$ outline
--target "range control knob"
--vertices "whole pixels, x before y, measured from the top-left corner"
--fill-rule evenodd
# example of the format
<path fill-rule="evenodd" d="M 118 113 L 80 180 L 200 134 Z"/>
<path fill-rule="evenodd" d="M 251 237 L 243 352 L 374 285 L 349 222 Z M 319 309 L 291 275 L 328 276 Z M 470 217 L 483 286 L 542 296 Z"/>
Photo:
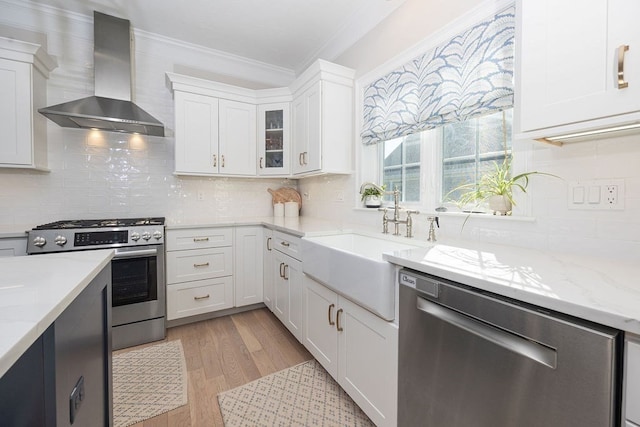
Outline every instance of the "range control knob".
<path fill-rule="evenodd" d="M 151 234 L 149 232 L 145 231 L 144 233 L 143 231 L 142 238 L 145 240 L 149 240 L 151 238 Z"/>
<path fill-rule="evenodd" d="M 57 236 L 56 236 L 54 240 L 55 244 L 59 245 L 60 246 L 64 246 L 67 242 L 67 238 L 63 236 L 59 235 Z"/>
<path fill-rule="evenodd" d="M 159 230 L 155 230 L 153 234 L 153 236 L 156 240 L 160 240 L 162 237 L 162 232 Z"/>
<path fill-rule="evenodd" d="M 140 234 L 137 232 L 132 232 L 130 238 L 134 241 L 138 241 L 140 238 Z"/>
<path fill-rule="evenodd" d="M 33 242 L 35 246 L 39 247 L 43 247 L 46 243 L 46 239 L 44 237 L 38 236 L 36 237 L 35 237 Z"/>

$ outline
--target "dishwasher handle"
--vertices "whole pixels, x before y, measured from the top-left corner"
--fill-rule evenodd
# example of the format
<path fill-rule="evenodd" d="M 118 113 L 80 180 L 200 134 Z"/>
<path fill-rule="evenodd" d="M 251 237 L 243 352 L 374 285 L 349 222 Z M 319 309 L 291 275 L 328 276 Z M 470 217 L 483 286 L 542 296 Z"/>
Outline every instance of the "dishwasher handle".
<path fill-rule="evenodd" d="M 557 365 L 557 352 L 553 349 L 501 329 L 482 322 L 453 310 L 448 309 L 421 297 L 417 295 L 417 308 L 422 311 L 450 324 L 473 334 L 503 348 L 528 358 L 550 368 L 555 369 Z"/>

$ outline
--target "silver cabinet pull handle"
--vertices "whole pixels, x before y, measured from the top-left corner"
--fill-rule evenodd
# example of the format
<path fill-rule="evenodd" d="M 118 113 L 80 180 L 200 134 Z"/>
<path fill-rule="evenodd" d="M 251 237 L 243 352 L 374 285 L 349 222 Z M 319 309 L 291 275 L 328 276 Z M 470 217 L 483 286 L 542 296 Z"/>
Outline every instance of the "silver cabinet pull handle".
<path fill-rule="evenodd" d="M 280 244 L 285 247 L 289 247 L 291 245 L 288 242 L 282 241 L 281 240 Z"/>
<path fill-rule="evenodd" d="M 259 162 L 259 168 L 262 169 L 263 169 L 263 157 L 260 157 Z"/>
<path fill-rule="evenodd" d="M 217 155 L 214 154 L 213 157 L 213 167 L 217 167 Z"/>
<path fill-rule="evenodd" d="M 289 277 L 287 273 L 288 273 L 288 267 L 289 267 L 286 263 L 284 266 L 284 274 L 283 276 L 284 280 L 289 280 Z"/>
<path fill-rule="evenodd" d="M 328 308 L 328 321 L 330 326 L 336 325 L 334 321 L 332 321 L 332 310 L 335 306 L 335 304 L 330 304 Z"/>
<path fill-rule="evenodd" d="M 210 296 L 208 293 L 207 295 L 201 296 L 196 296 L 195 295 L 194 300 L 199 301 L 197 300 L 202 300 L 210 298 Z"/>
<path fill-rule="evenodd" d="M 221 167 L 223 167 L 224 169 L 225 165 L 225 159 L 224 155 L 221 155 Z"/>
<path fill-rule="evenodd" d="M 304 165 L 303 160 L 303 154 L 305 154 L 301 152 L 300 154 L 299 152 L 299 163 L 301 166 Z"/>
<path fill-rule="evenodd" d="M 195 268 L 202 267 L 207 267 L 211 264 L 208 262 L 199 264 L 194 263 L 193 265 Z"/>
<path fill-rule="evenodd" d="M 308 163 L 307 159 L 308 157 L 308 152 L 304 152 L 303 155 L 303 161 L 304 165 L 307 165 Z"/>
<path fill-rule="evenodd" d="M 283 268 L 285 265 L 285 263 L 280 263 L 279 269 L 279 273 L 281 278 L 284 278 Z"/>
<path fill-rule="evenodd" d="M 336 317 L 337 331 L 342 332 L 343 330 L 343 329 L 340 324 L 340 315 L 343 311 L 343 309 L 339 309 L 337 312 Z"/>
<path fill-rule="evenodd" d="M 270 237 L 268 237 L 267 240 L 267 250 L 270 251 L 272 250 L 271 246 L 271 242 L 272 238 Z"/>
<path fill-rule="evenodd" d="M 193 240 L 195 242 L 200 242 L 209 241 L 209 238 L 207 237 L 194 237 Z"/>
<path fill-rule="evenodd" d="M 625 54 L 629 49 L 629 45 L 622 45 L 617 48 L 618 55 L 617 53 L 617 89 L 623 89 L 628 87 L 628 83 L 624 79 L 624 62 Z"/>

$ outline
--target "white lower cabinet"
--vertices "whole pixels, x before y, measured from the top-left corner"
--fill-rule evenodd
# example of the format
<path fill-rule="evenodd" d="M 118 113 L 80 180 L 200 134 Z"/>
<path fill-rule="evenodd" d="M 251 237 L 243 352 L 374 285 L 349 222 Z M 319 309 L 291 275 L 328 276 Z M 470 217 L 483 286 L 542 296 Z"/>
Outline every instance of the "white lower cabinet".
<path fill-rule="evenodd" d="M 233 307 L 233 278 L 229 276 L 212 279 L 208 279 L 169 285 L 167 291 L 167 319 L 171 320 L 216 311 Z"/>
<path fill-rule="evenodd" d="M 272 312 L 274 311 L 275 285 L 275 268 L 273 242 L 273 230 L 265 228 L 263 235 L 263 299 L 265 304 Z"/>
<path fill-rule="evenodd" d="M 299 341 L 302 342 L 303 336 L 302 324 L 303 322 L 303 306 L 302 291 L 303 283 L 302 262 L 276 250 L 274 256 L 274 265 L 276 269 L 274 276 L 275 282 L 275 286 L 274 313 L 280 320 Z"/>
<path fill-rule="evenodd" d="M 303 344 L 378 427 L 397 425 L 397 362 L 398 330 L 397 326 L 378 317 L 308 277 L 304 275 L 304 325 Z"/>
<path fill-rule="evenodd" d="M 26 255 L 27 242 L 27 238 L 25 234 L 25 237 L 4 238 L 0 238 L 0 257 L 17 256 L 22 256 Z"/>
<path fill-rule="evenodd" d="M 235 306 L 238 307 L 263 302 L 263 226 L 252 226 L 248 227 L 235 227 L 234 249 L 235 267 L 234 271 L 235 285 Z"/>
<path fill-rule="evenodd" d="M 640 401 L 640 337 L 629 335 L 625 342 L 626 351 L 625 370 L 625 400 L 627 427 L 633 427 L 640 426 L 640 407 L 638 404 Z"/>
<path fill-rule="evenodd" d="M 167 317 L 169 321 L 229 308 L 234 307 L 234 279 L 233 228 L 191 228 L 183 229 L 167 230 L 166 237 Z"/>

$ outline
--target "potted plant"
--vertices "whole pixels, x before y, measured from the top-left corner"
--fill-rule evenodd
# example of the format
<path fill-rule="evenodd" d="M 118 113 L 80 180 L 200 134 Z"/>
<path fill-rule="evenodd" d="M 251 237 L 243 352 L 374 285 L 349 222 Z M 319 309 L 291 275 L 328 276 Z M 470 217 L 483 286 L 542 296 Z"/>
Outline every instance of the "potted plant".
<path fill-rule="evenodd" d="M 379 186 L 376 184 L 368 182 L 363 184 L 360 189 L 361 199 L 364 203 L 367 208 L 373 208 L 380 207 L 382 203 L 382 198 L 384 194 L 385 190 L 385 185 Z"/>
<path fill-rule="evenodd" d="M 474 203 L 476 207 L 480 205 L 486 201 L 494 215 L 510 215 L 515 202 L 513 196 L 513 189 L 517 188 L 525 194 L 529 183 L 529 177 L 533 175 L 544 175 L 556 177 L 556 175 L 537 171 L 527 172 L 512 176 L 510 172 L 510 161 L 506 158 L 501 165 L 496 162 L 494 164 L 493 170 L 484 174 L 478 183 L 470 184 L 465 184 L 455 188 L 448 193 L 445 199 L 452 193 L 461 190 L 466 190 L 456 201 L 458 205 L 462 206 Z"/>

